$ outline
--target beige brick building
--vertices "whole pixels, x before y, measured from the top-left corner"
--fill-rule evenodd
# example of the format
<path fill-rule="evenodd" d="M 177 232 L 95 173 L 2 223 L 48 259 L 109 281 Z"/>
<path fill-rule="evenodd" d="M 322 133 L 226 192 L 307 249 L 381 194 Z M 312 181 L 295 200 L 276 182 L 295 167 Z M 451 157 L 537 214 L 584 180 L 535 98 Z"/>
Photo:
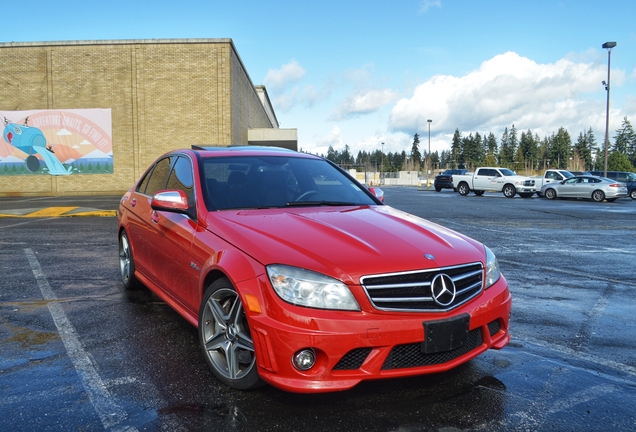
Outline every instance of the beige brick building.
<path fill-rule="evenodd" d="M 280 129 L 265 88 L 252 83 L 231 39 L 185 39 L 173 40 L 84 41 L 0 44 L 0 110 L 9 111 L 56 109 L 84 109 L 89 108 L 112 109 L 113 174 L 73 174 L 65 176 L 39 175 L 22 176 L 0 175 L 0 196 L 120 194 L 126 191 L 156 157 L 170 150 L 197 144 L 225 146 L 232 145 L 275 145 L 297 149 L 297 133 L 295 129 Z"/>

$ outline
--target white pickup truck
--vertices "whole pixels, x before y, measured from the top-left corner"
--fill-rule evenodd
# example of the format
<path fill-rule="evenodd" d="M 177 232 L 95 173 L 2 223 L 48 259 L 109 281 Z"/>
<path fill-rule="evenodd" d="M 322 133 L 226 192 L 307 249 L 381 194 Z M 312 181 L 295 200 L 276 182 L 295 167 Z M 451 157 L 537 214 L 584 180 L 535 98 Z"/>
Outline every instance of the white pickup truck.
<path fill-rule="evenodd" d="M 505 197 L 511 198 L 518 194 L 524 198 L 529 198 L 538 191 L 535 185 L 536 179 L 519 176 L 513 171 L 507 168 L 485 167 L 481 167 L 476 169 L 474 173 L 468 173 L 464 175 L 453 175 L 453 186 L 461 195 L 465 196 L 471 191 L 480 196 L 486 191 L 490 191 L 503 192 Z"/>
<path fill-rule="evenodd" d="M 551 183 L 557 183 L 562 181 L 575 176 L 567 170 L 551 169 L 547 169 L 542 177 L 536 177 L 534 178 L 538 196 L 541 196 L 541 189 L 544 184 Z"/>

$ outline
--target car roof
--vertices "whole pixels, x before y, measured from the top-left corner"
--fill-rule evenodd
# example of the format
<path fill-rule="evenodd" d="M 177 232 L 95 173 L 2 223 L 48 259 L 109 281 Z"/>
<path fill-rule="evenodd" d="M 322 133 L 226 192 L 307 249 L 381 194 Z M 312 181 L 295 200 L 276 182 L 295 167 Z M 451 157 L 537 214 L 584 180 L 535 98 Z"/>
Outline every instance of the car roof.
<path fill-rule="evenodd" d="M 308 153 L 304 153 L 289 149 L 280 147 L 268 146 L 254 146 L 242 145 L 220 146 L 192 144 L 191 149 L 174 150 L 177 151 L 192 151 L 204 157 L 233 156 L 272 156 L 301 157 L 321 159 L 320 157 Z"/>

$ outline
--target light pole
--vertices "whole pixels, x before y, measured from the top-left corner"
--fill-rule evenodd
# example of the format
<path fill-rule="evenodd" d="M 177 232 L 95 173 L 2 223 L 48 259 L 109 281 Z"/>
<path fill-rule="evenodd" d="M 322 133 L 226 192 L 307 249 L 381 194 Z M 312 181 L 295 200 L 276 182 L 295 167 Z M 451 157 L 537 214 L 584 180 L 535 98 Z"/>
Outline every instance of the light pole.
<path fill-rule="evenodd" d="M 608 155 L 609 133 L 609 115 L 610 93 L 610 64 L 611 50 L 617 45 L 616 42 L 607 42 L 602 45 L 602 48 L 607 49 L 608 53 L 608 64 L 607 79 L 607 83 L 604 81 L 602 82 L 607 92 L 606 113 L 605 143 L 604 148 L 604 177 L 607 177 L 608 161 Z"/>
<path fill-rule="evenodd" d="M 428 145 L 427 162 L 428 160 L 430 165 L 430 151 L 431 153 L 430 144 L 430 131 L 432 120 L 433 119 L 429 119 L 427 120 L 428 124 Z M 430 186 L 429 179 L 429 170 L 430 172 L 428 165 L 427 166 L 427 186 Z"/>

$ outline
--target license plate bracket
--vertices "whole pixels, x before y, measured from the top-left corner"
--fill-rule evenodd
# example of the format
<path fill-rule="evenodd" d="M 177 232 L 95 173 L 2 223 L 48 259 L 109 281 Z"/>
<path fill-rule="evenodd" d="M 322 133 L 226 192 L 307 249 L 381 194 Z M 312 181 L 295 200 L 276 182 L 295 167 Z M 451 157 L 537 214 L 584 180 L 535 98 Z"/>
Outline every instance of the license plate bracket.
<path fill-rule="evenodd" d="M 470 314 L 463 314 L 459 316 L 442 320 L 423 322 L 425 339 L 420 348 L 421 352 L 425 354 L 431 354 L 448 351 L 461 347 L 466 343 L 469 331 L 470 318 Z"/>

